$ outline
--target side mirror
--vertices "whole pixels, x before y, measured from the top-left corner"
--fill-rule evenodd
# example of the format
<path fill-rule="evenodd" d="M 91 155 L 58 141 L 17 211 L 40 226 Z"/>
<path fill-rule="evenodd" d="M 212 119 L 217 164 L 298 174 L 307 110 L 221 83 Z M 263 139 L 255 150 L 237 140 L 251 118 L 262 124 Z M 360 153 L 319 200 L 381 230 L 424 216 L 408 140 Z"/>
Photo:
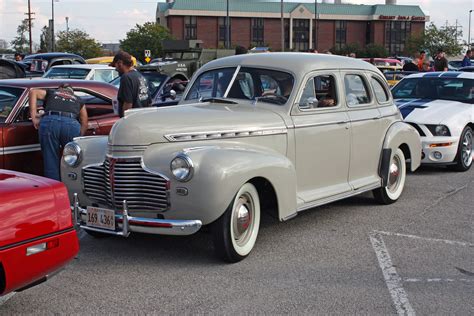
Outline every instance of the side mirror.
<path fill-rule="evenodd" d="M 161 95 L 161 99 L 163 102 L 168 98 L 172 99 L 170 100 L 175 100 L 177 94 L 175 90 L 171 90 L 168 92 L 166 92 Z"/>

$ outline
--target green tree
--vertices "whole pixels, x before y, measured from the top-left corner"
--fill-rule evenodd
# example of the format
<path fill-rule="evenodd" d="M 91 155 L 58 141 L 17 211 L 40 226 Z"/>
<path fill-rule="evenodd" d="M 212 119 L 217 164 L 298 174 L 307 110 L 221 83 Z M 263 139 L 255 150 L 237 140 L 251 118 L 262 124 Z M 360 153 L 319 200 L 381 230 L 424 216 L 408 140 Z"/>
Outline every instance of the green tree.
<path fill-rule="evenodd" d="M 387 50 L 384 46 L 376 44 L 367 44 L 363 53 L 360 57 L 373 58 L 384 58 L 388 56 L 388 54 Z"/>
<path fill-rule="evenodd" d="M 462 31 L 457 30 L 455 26 L 449 26 L 449 25 L 438 28 L 434 23 L 430 23 L 430 25 L 426 27 L 423 34 L 411 36 L 407 41 L 407 45 L 406 49 L 407 53 L 414 55 L 415 54 L 422 50 L 427 51 L 430 55 L 434 56 L 438 49 L 443 49 L 447 55 L 459 55 L 462 51 L 462 46 L 457 39 L 462 37 Z"/>
<path fill-rule="evenodd" d="M 62 52 L 68 52 L 77 54 L 81 56 L 86 59 L 96 57 L 101 55 L 101 45 L 96 40 L 92 38 L 85 32 L 77 29 L 73 29 L 68 32 L 64 31 L 57 32 L 56 50 Z"/>
<path fill-rule="evenodd" d="M 29 30 L 29 26 L 28 19 L 24 19 L 21 23 L 17 28 L 17 36 L 11 42 L 11 44 L 16 52 L 20 52 L 25 53 L 28 51 L 29 47 L 29 41 L 27 38 L 27 34 Z"/>
<path fill-rule="evenodd" d="M 120 41 L 121 49 L 131 54 L 143 62 L 145 57 L 143 52 L 146 50 L 151 50 L 153 56 L 157 57 L 162 55 L 162 50 L 161 41 L 167 39 L 171 39 L 171 36 L 168 30 L 162 26 L 153 22 L 147 22 L 142 25 L 137 24 L 134 28 L 127 32 L 125 39 Z"/>
<path fill-rule="evenodd" d="M 40 50 L 43 52 L 47 52 L 51 51 L 51 34 L 50 29 L 47 25 L 42 28 L 42 32 L 40 36 Z"/>

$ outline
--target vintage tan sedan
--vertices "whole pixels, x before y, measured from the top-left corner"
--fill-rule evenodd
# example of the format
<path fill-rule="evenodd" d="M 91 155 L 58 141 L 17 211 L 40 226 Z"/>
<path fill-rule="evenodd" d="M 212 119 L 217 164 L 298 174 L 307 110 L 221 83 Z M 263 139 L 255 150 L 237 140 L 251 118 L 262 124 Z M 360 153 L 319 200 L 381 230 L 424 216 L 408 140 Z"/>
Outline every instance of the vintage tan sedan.
<path fill-rule="evenodd" d="M 216 253 L 226 261 L 235 262 L 244 259 L 255 245 L 260 225 L 261 211 L 269 212 L 282 221 L 290 220 L 301 211 L 372 190 L 376 200 L 384 204 L 394 203 L 402 195 L 408 167 L 413 171 L 420 165 L 421 147 L 418 132 L 404 122 L 393 101 L 385 79 L 375 67 L 363 61 L 343 57 L 315 54 L 269 53 L 242 55 L 224 58 L 208 63 L 197 72 L 188 86 L 179 105 L 174 107 L 131 110 L 113 126 L 109 137 L 94 137 L 78 138 L 66 146 L 62 163 L 62 177 L 74 201 L 75 216 L 79 225 L 92 235 L 109 234 L 128 236 L 130 232 L 175 235 L 188 235 L 197 232 L 204 225 L 211 225 Z"/>

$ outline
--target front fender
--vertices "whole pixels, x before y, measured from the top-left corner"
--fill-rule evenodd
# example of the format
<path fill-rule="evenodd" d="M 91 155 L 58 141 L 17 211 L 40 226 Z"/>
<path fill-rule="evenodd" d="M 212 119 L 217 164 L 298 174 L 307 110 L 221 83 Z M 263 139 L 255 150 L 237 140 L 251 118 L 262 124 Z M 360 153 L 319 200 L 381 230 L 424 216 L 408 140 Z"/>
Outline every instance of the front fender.
<path fill-rule="evenodd" d="M 169 146 L 151 146 L 145 153 L 143 161 L 147 168 L 161 173 L 170 179 L 170 210 L 165 214 L 165 218 L 176 219 L 199 219 L 205 224 L 211 223 L 220 217 L 228 207 L 240 187 L 251 179 L 258 177 L 264 178 L 270 182 L 276 192 L 279 218 L 282 219 L 295 213 L 296 207 L 296 179 L 295 168 L 285 155 L 268 149 L 255 146 L 236 147 L 208 146 L 185 149 L 176 144 Z M 170 169 L 170 162 L 179 152 L 184 152 L 192 159 L 194 166 L 194 176 L 187 182 L 178 182 L 172 175 Z M 177 195 L 177 188 L 188 190 L 186 195 Z"/>
<path fill-rule="evenodd" d="M 406 123 L 400 121 L 392 124 L 388 130 L 385 137 L 383 148 L 386 149 L 391 149 L 394 153 L 398 147 L 402 147 L 403 151 L 407 146 L 410 154 L 410 170 L 413 172 L 420 166 L 421 162 L 421 155 L 422 151 L 421 140 L 419 134 L 413 127 Z"/>
<path fill-rule="evenodd" d="M 64 160 L 61 158 L 61 181 L 67 186 L 70 200 L 72 201 L 74 192 L 79 194 L 79 199 L 85 206 L 91 203 L 82 192 L 82 168 L 89 165 L 103 163 L 107 152 L 107 146 L 108 136 L 89 136 L 87 137 L 80 137 L 73 139 L 80 147 L 82 151 L 82 162 L 76 167 L 71 167 L 65 164 Z"/>

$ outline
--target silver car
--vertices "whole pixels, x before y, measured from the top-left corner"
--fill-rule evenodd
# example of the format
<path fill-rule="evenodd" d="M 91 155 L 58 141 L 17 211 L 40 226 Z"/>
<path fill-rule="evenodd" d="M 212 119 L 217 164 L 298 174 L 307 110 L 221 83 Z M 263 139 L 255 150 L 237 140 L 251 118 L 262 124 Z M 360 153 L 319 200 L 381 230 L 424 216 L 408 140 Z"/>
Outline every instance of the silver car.
<path fill-rule="evenodd" d="M 338 56 L 292 53 L 263 53 L 236 56 L 219 59 L 205 65 L 196 73 L 184 92 L 179 106 L 130 110 L 113 127 L 109 136 L 79 138 L 65 147 L 62 163 L 62 177 L 73 199 L 77 224 L 93 235 L 111 234 L 128 236 L 130 232 L 176 235 L 188 235 L 197 232 L 204 225 L 211 225 L 216 253 L 228 262 L 236 262 L 248 256 L 256 243 L 262 211 L 268 212 L 282 221 L 290 220 L 301 211 L 372 190 L 376 200 L 383 204 L 393 203 L 402 195 L 408 168 L 414 171 L 420 164 L 421 148 L 419 136 L 415 129 L 403 122 L 400 113 L 394 103 L 385 79 L 375 67 L 366 62 Z"/>

